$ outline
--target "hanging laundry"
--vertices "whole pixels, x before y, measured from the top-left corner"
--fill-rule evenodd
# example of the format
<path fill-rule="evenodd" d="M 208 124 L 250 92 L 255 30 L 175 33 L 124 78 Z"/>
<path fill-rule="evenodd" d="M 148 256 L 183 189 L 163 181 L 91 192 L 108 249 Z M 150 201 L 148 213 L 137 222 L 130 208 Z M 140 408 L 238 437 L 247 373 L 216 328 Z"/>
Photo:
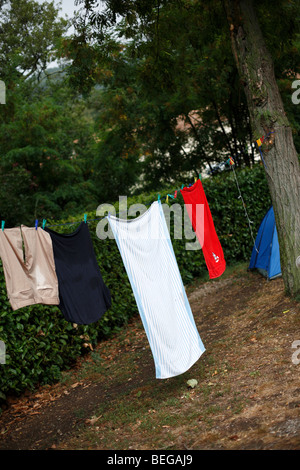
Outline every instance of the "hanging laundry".
<path fill-rule="evenodd" d="M 206 197 L 201 181 L 197 180 L 191 187 L 184 187 L 181 191 L 188 214 L 197 237 L 202 248 L 203 253 L 208 270 L 210 279 L 211 279 L 221 276 L 225 270 L 226 265 L 221 245 L 215 230 L 214 224 L 209 206 Z M 204 205 L 204 215 L 202 218 L 196 215 L 200 213 L 197 210 L 197 205 Z"/>
<path fill-rule="evenodd" d="M 167 378 L 181 374 L 188 370 L 199 358 L 205 350 L 197 329 L 180 274 L 171 242 L 169 233 L 160 201 L 155 201 L 145 213 L 133 220 L 123 220 L 109 214 L 108 218 L 128 275 L 154 359 L 156 378 Z"/>
<path fill-rule="evenodd" d="M 3 269 L 6 282 L 7 293 L 12 309 L 16 310 L 23 307 L 35 304 L 59 305 L 58 286 L 58 280 L 56 275 L 51 236 L 40 228 L 37 229 L 21 225 L 21 227 L 12 228 L 0 230 L 0 254 L 3 264 Z M 24 252 L 23 249 L 23 241 L 24 243 Z"/>
<path fill-rule="evenodd" d="M 79 324 L 89 324 L 98 321 L 111 305 L 111 297 L 110 292 L 103 280 L 94 251 L 92 241 L 87 223 L 82 222 L 79 226 L 73 233 L 67 234 L 58 233 L 46 227 L 44 229 L 51 237 L 53 246 L 54 258 L 59 287 L 59 296 L 60 302 L 59 307 L 67 321 L 73 322 Z"/>

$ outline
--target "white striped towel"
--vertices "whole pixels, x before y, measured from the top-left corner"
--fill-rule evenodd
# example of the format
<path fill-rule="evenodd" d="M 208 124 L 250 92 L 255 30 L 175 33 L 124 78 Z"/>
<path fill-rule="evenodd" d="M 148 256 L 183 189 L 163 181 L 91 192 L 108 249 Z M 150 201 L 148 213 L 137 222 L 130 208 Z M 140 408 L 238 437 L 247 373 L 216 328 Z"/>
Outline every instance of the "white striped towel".
<path fill-rule="evenodd" d="M 130 281 L 141 318 L 149 343 L 154 358 L 156 377 L 162 379 L 176 376 L 185 372 L 197 361 L 205 350 L 197 329 L 184 287 L 175 256 L 163 211 L 161 201 L 155 201 L 145 213 L 134 219 L 128 220 L 109 215 L 108 219 L 116 241 L 128 276 Z"/>

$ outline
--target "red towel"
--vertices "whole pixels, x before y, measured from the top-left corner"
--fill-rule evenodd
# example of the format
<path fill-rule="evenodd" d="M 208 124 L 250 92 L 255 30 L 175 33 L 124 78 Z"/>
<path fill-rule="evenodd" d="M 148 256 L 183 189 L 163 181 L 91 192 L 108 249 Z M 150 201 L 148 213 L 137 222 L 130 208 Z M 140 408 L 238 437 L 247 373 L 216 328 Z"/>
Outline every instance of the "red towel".
<path fill-rule="evenodd" d="M 184 187 L 181 191 L 192 225 L 203 251 L 203 253 L 208 270 L 210 279 L 211 279 L 221 276 L 225 270 L 226 264 L 220 242 L 216 233 L 211 213 L 205 194 L 201 181 L 199 179 L 190 187 Z M 204 205 L 204 218 L 200 216 L 200 211 L 197 211 L 197 204 Z"/>

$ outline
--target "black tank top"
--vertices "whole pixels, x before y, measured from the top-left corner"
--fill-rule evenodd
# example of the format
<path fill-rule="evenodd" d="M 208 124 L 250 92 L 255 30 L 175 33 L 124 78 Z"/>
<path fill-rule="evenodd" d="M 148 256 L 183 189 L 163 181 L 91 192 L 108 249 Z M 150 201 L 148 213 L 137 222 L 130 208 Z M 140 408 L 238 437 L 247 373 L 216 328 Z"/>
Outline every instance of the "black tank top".
<path fill-rule="evenodd" d="M 58 233 L 46 227 L 43 229 L 50 234 L 52 241 L 56 273 L 58 280 L 60 302 L 59 307 L 67 321 L 73 322 L 79 324 L 89 324 L 98 321 L 111 305 L 111 297 L 110 292 L 103 280 L 94 251 L 91 237 L 87 223 L 82 222 L 79 226 L 73 233 L 67 234 Z"/>

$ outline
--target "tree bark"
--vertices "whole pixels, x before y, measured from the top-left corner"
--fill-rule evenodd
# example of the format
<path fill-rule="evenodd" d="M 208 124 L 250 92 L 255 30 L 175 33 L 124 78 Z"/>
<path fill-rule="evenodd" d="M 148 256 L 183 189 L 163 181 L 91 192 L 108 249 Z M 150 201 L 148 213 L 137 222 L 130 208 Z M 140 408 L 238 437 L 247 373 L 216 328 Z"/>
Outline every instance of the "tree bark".
<path fill-rule="evenodd" d="M 300 296 L 300 267 L 297 267 L 296 260 L 300 255 L 300 167 L 298 157 L 293 140 L 292 131 L 285 112 L 274 72 L 273 62 L 265 43 L 254 8 L 252 0 L 223 0 L 229 24 L 233 52 L 247 100 L 251 125 L 255 141 L 265 135 L 264 143 L 261 148 L 263 153 L 266 175 L 274 210 L 280 249 L 281 267 L 286 293 L 292 296 Z"/>

